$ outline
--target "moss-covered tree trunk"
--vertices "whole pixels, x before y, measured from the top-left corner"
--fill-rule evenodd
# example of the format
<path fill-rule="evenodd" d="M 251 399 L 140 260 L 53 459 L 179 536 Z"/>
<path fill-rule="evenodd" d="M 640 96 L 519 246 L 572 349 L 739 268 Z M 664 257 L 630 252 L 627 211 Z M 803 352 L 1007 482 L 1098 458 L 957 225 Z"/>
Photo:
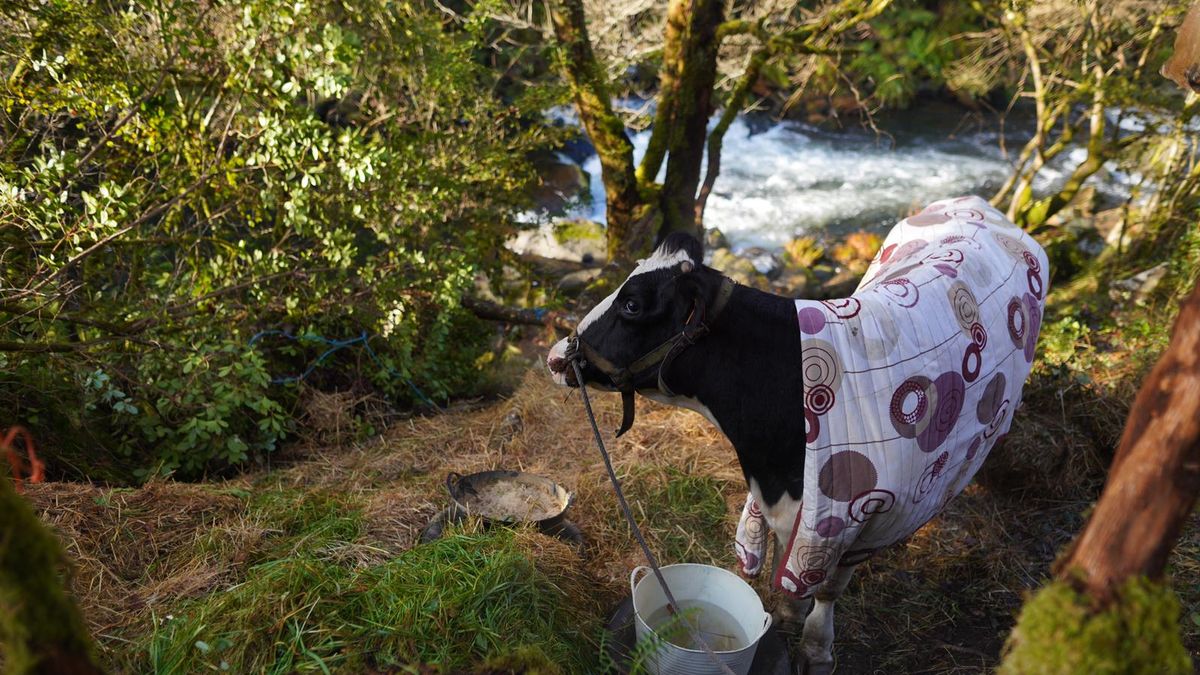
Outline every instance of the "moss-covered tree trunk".
<path fill-rule="evenodd" d="M 562 67 L 584 125 L 600 158 L 607 205 L 607 247 L 610 260 L 626 263 L 646 253 L 656 240 L 675 230 L 701 235 L 704 204 L 719 173 L 721 140 L 743 104 L 764 63 L 773 55 L 789 53 L 835 54 L 829 45 L 848 31 L 882 13 L 892 0 L 844 0 L 826 5 L 796 28 L 770 32 L 762 21 L 726 20 L 726 0 L 668 0 L 656 112 L 646 154 L 635 169 L 631 145 L 620 117 L 613 111 L 606 74 L 590 44 L 582 0 L 548 0 Z M 759 44 L 725 104 L 727 113 L 710 133 L 707 126 L 716 107 L 715 95 L 718 53 L 723 36 L 749 33 Z M 707 141 L 709 167 L 701 187 Z M 666 167 L 663 183 L 656 182 L 665 161 Z"/>
<path fill-rule="evenodd" d="M 563 71 L 569 84 L 583 123 L 600 159 L 606 200 L 608 258 L 614 261 L 627 261 L 644 252 L 651 245 L 653 216 L 648 210 L 648 203 L 639 187 L 633 160 L 633 148 L 620 117 L 613 111 L 607 79 L 602 65 L 595 56 L 588 34 L 582 0 L 555 0 L 549 4 L 551 20 L 560 49 Z"/>
<path fill-rule="evenodd" d="M 646 253 L 656 238 L 678 230 L 701 234 L 696 212 L 696 199 L 702 168 L 708 120 L 712 113 L 718 49 L 717 29 L 724 17 L 724 0 L 672 0 L 668 8 L 657 110 L 647 152 L 639 168 L 633 165 L 632 147 L 620 118 L 613 110 L 606 76 L 590 45 L 582 0 L 553 0 L 550 13 L 562 57 L 562 65 L 584 125 L 600 158 L 606 197 L 608 254 L 611 261 L 626 262 Z M 661 185 L 654 182 L 665 158 L 667 166 L 665 180 Z"/>
<path fill-rule="evenodd" d="M 1010 642 L 1002 673 L 1191 673 L 1191 662 L 1179 639 L 1178 603 L 1170 589 L 1161 583 L 1168 557 L 1200 493 L 1200 284 L 1184 302 L 1167 349 L 1141 387 L 1132 408 L 1102 495 L 1083 531 L 1056 566 L 1056 579 L 1026 604 Z"/>
<path fill-rule="evenodd" d="M 86 628 L 78 609 L 64 591 L 58 576 L 64 565 L 62 552 L 56 539 L 42 524 L 26 501 L 16 494 L 9 480 L 0 475 L 0 661 L 6 673 L 46 675 L 92 675 L 100 673 Z"/>
<path fill-rule="evenodd" d="M 1055 579 L 1026 603 L 1008 644 L 1000 675 L 1035 673 L 1193 673 L 1191 658 L 1180 640 L 1178 599 L 1162 580 L 1169 555 L 1200 494 L 1200 282 L 1183 301 L 1166 350 L 1142 384 L 1130 412 L 1101 497 L 1081 533 L 1055 565 Z M 1162 71 L 1184 87 L 1192 87 L 1190 73 L 1200 72 L 1200 14 L 1193 8 L 1175 42 L 1175 56 Z"/>
<path fill-rule="evenodd" d="M 662 233 L 681 231 L 701 236 L 702 228 L 696 213 L 696 201 L 703 161 L 708 122 L 714 110 L 713 97 L 719 44 L 717 33 L 725 13 L 723 0 L 672 0 L 668 8 L 658 102 L 659 106 L 646 158 L 639 170 L 639 177 L 653 179 L 666 152 L 667 169 L 659 197 L 663 216 Z"/>

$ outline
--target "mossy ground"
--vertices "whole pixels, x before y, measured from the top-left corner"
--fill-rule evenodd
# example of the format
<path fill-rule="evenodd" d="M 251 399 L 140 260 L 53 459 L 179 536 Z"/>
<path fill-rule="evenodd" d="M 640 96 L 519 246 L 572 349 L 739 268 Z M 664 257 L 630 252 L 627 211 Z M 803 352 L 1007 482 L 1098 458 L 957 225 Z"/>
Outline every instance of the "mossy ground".
<path fill-rule="evenodd" d="M 998 674 L 1003 675 L 1071 675 L 1081 673 L 1097 675 L 1117 675 L 1127 673 L 1185 674 L 1193 672 L 1191 659 L 1178 640 L 1179 602 L 1169 587 L 1143 579 L 1132 579 L 1122 587 L 1114 603 L 1102 611 L 1094 611 L 1089 598 L 1080 594 L 1066 582 L 1056 581 L 1039 590 L 1025 605 L 1006 649 L 1007 653 Z"/>

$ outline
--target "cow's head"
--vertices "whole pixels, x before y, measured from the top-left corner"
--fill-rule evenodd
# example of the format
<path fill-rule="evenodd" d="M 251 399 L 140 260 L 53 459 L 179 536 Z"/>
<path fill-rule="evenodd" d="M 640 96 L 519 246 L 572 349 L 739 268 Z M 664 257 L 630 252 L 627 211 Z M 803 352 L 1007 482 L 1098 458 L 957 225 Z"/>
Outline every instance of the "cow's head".
<path fill-rule="evenodd" d="M 642 260 L 619 288 L 598 304 L 579 322 L 574 335 L 555 344 L 548 354 L 547 365 L 556 383 L 568 386 L 579 386 L 571 363 L 573 349 L 581 353 L 581 372 L 586 384 L 603 389 L 620 391 L 626 395 L 626 418 L 622 425 L 622 432 L 632 423 L 632 391 L 660 388 L 659 367 L 665 357 L 669 360 L 684 344 L 671 348 L 680 336 L 700 326 L 714 307 L 719 310 L 726 298 L 718 300 L 722 277 L 716 272 L 703 266 L 701 244 L 688 234 L 675 233 L 669 236 L 649 258 Z M 579 344 L 571 345 L 576 337 Z"/>

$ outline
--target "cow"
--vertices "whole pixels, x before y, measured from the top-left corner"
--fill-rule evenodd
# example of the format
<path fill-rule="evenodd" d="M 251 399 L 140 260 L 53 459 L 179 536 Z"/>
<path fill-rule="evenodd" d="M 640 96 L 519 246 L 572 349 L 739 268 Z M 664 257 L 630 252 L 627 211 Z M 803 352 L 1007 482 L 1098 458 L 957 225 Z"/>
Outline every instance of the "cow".
<path fill-rule="evenodd" d="M 742 574 L 756 576 L 764 564 L 769 529 L 776 536 L 774 587 L 793 599 L 795 616 L 806 615 L 800 643 L 810 672 L 827 672 L 832 666 L 833 606 L 858 566 L 875 552 L 910 536 L 966 487 L 993 446 L 1008 431 L 1033 359 L 1048 283 L 1048 260 L 1041 246 L 980 197 L 937 201 L 893 227 L 852 296 L 824 301 L 788 299 L 735 283 L 703 263 L 701 244 L 688 234 L 671 234 L 627 279 L 579 322 L 573 334 L 552 346 L 546 363 L 556 383 L 576 387 L 575 364 L 587 385 L 623 394 L 622 434 L 634 422 L 634 394 L 700 413 L 730 438 L 749 489 L 733 544 Z"/>

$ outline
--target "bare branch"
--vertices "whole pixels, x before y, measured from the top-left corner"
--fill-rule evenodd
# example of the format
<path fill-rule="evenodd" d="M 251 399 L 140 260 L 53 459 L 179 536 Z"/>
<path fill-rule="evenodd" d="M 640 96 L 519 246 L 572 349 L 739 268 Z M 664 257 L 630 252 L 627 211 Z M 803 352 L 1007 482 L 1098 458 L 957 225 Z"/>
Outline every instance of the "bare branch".
<path fill-rule="evenodd" d="M 707 200 L 719 175 L 723 138 L 734 120 L 740 112 L 747 94 L 759 76 L 759 74 L 769 55 L 769 50 L 764 47 L 753 52 L 746 68 L 732 92 L 719 121 L 710 134 L 707 142 L 708 152 L 706 174 L 695 204 L 695 222 L 702 222 Z"/>

